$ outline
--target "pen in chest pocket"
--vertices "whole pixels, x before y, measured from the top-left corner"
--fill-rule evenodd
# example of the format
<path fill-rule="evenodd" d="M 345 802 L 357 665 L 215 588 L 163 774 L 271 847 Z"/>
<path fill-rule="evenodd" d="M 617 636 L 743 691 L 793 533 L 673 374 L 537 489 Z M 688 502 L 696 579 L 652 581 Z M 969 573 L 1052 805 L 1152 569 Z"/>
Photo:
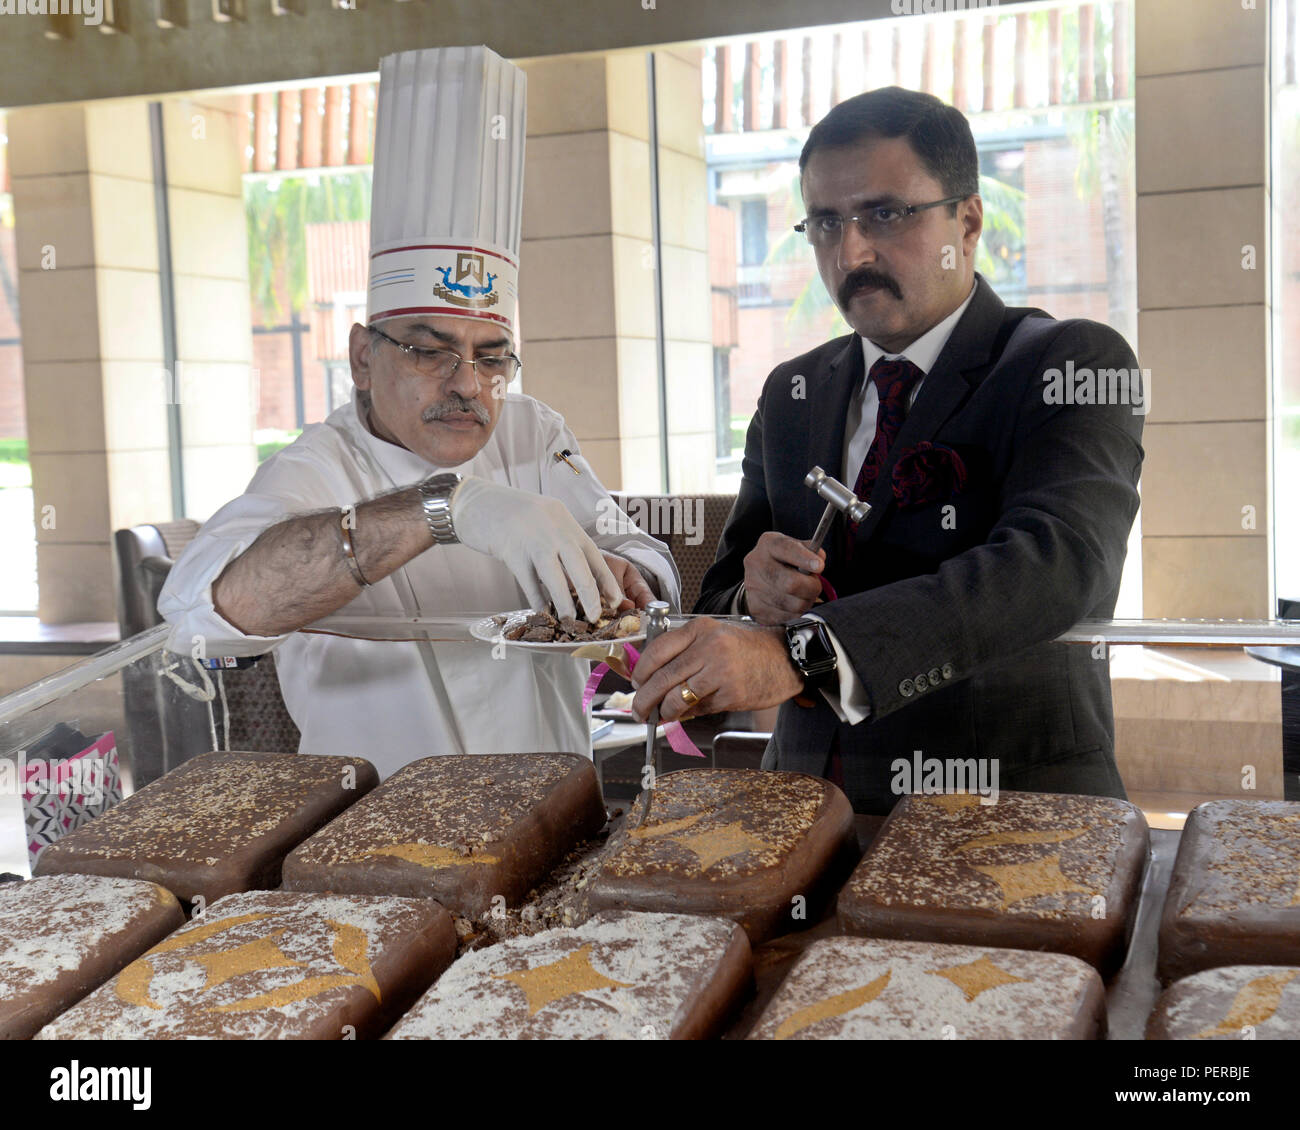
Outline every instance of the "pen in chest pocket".
<path fill-rule="evenodd" d="M 582 475 L 581 470 L 570 460 L 574 457 L 574 452 L 569 449 L 564 449 L 553 453 L 553 460 L 557 463 L 563 463 L 569 466 L 575 475 Z"/>

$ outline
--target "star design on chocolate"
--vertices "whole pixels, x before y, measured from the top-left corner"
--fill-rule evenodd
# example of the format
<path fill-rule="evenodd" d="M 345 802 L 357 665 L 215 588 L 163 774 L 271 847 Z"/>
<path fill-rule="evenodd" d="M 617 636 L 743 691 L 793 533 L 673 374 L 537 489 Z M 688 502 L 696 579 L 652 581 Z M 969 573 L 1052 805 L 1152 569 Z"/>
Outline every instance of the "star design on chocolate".
<path fill-rule="evenodd" d="M 702 871 L 721 860 L 748 851 L 761 851 L 769 846 L 765 841 L 745 831 L 739 821 L 689 836 L 677 837 L 675 841 L 698 857 Z"/>
<path fill-rule="evenodd" d="M 208 976 L 202 991 L 207 991 L 233 978 L 246 973 L 275 968 L 302 967 L 305 963 L 290 958 L 279 949 L 274 940 L 285 932 L 281 928 L 268 935 L 226 950 L 203 954 L 193 955 L 193 960 L 204 967 Z"/>
<path fill-rule="evenodd" d="M 778 1025 L 773 1035 L 774 1040 L 789 1039 L 799 1032 L 821 1021 L 842 1016 L 876 999 L 883 992 L 890 982 L 892 970 L 887 968 L 884 974 L 865 985 L 829 997 L 794 1012 Z"/>
<path fill-rule="evenodd" d="M 526 994 L 530 1017 L 550 1003 L 568 996 L 602 988 L 632 987 L 632 983 L 620 982 L 609 978 L 595 970 L 591 963 L 592 944 L 590 943 L 556 961 L 530 969 L 519 970 L 504 974 L 493 974 L 493 979 L 509 980 Z"/>
<path fill-rule="evenodd" d="M 978 960 L 924 972 L 928 974 L 946 978 L 964 993 L 967 1003 L 974 1001 L 979 994 L 1002 985 L 1019 982 L 1024 983 L 1030 979 L 1015 976 L 1000 968 L 986 955 L 982 955 Z"/>
<path fill-rule="evenodd" d="M 1300 974 L 1295 970 L 1280 971 L 1253 979 L 1239 989 L 1228 1012 L 1218 1024 L 1195 1034 L 1192 1038 L 1211 1038 L 1224 1035 L 1239 1036 L 1244 1028 L 1258 1026 L 1273 1017 L 1280 1003 L 1282 994 L 1288 983 Z"/>
<path fill-rule="evenodd" d="M 998 865 L 972 865 L 974 869 L 990 877 L 1002 889 L 1003 897 L 1001 905 L 1003 909 L 1016 902 L 1043 895 L 1073 892 L 1089 895 L 1095 893 L 1075 883 L 1061 871 L 1059 854 L 1053 854 L 1027 863 Z"/>

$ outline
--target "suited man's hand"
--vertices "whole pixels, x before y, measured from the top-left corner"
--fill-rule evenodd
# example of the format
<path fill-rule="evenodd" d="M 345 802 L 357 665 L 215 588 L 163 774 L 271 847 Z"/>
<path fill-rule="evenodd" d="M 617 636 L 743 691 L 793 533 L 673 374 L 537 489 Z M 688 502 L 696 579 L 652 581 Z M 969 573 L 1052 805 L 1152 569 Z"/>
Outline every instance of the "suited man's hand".
<path fill-rule="evenodd" d="M 768 531 L 760 536 L 754 548 L 744 559 L 745 599 L 749 614 L 760 623 L 771 625 L 783 624 L 804 614 L 820 597 L 822 590 L 818 577 L 824 566 L 826 550 L 820 549 L 815 557 L 805 543 L 778 532 Z"/>
<path fill-rule="evenodd" d="M 637 689 L 632 708 L 638 720 L 645 720 L 653 707 L 659 704 L 661 721 L 672 721 L 703 714 L 755 709 L 778 705 L 803 691 L 804 681 L 791 660 L 783 630 L 748 626 L 701 617 L 661 635 L 641 655 L 632 674 L 632 684 Z M 700 699 L 691 706 L 680 692 L 685 685 Z"/>

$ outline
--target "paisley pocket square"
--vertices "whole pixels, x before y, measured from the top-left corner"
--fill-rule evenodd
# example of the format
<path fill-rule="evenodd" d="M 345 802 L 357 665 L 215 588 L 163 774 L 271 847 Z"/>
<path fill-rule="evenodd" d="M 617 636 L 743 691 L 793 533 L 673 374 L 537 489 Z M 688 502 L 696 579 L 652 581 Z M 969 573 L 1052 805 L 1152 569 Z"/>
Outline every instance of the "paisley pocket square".
<path fill-rule="evenodd" d="M 961 492 L 967 482 L 967 468 L 960 455 L 952 448 L 945 445 L 923 441 L 900 453 L 892 472 L 892 491 L 900 509 L 913 509 L 948 499 Z"/>

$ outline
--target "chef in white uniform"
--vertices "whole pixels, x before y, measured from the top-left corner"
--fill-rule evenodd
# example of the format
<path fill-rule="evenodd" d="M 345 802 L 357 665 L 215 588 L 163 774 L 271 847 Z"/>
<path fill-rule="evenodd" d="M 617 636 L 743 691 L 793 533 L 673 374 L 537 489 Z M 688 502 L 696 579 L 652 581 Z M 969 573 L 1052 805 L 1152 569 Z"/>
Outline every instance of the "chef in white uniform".
<path fill-rule="evenodd" d="M 560 415 L 534 399 L 506 390 L 519 368 L 514 350 L 525 125 L 525 75 L 484 47 L 410 51 L 382 60 L 376 128 L 368 326 L 353 325 L 349 346 L 355 398 L 261 465 L 244 494 L 214 513 L 174 567 L 160 596 L 158 610 L 174 626 L 169 646 L 175 653 L 244 656 L 275 650 L 283 698 L 302 735 L 301 752 L 365 756 L 386 776 L 410 761 L 432 754 L 590 751 L 581 700 L 586 663 L 475 643 L 379 642 L 298 631 L 327 615 L 468 616 L 555 603 L 558 612 L 596 617 L 601 603 L 679 601 L 679 577 L 665 546 L 637 530 L 597 480 Z"/>

